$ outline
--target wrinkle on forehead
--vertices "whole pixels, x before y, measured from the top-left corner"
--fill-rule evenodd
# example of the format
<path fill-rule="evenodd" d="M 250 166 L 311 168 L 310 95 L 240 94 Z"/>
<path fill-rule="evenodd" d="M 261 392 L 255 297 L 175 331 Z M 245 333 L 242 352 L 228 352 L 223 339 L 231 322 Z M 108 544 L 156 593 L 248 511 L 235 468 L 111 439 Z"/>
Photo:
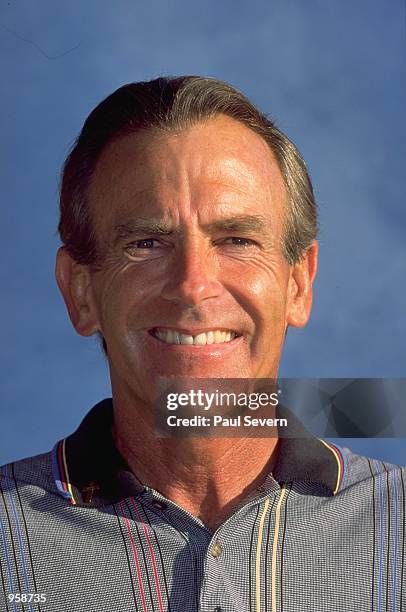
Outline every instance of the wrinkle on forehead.
<path fill-rule="evenodd" d="M 241 192 L 254 187 L 258 187 L 259 183 L 284 185 L 283 180 L 275 156 L 263 138 L 236 120 L 225 116 L 219 116 L 205 121 L 177 134 L 160 136 L 144 134 L 139 144 L 143 151 L 143 163 L 150 166 L 156 173 L 155 177 L 167 180 L 176 180 L 187 170 L 192 177 L 200 176 L 212 184 L 219 183 Z M 143 165 L 139 165 L 140 174 L 143 174 Z M 160 163 L 156 164 L 157 159 Z"/>
<path fill-rule="evenodd" d="M 261 209 L 269 204 L 283 206 L 286 201 L 286 190 L 283 178 L 273 154 L 266 142 L 257 134 L 240 123 L 228 117 L 218 116 L 175 134 L 158 135 L 154 132 L 136 133 L 124 137 L 108 146 L 99 159 L 89 191 L 89 199 L 93 204 L 93 212 L 97 225 L 106 221 L 105 217 L 115 214 L 149 210 L 152 215 L 168 206 L 180 206 L 180 202 L 192 204 L 192 195 L 199 208 L 211 207 L 212 201 L 231 209 L 238 206 L 238 212 L 243 212 L 246 204 L 248 208 L 257 204 Z"/>

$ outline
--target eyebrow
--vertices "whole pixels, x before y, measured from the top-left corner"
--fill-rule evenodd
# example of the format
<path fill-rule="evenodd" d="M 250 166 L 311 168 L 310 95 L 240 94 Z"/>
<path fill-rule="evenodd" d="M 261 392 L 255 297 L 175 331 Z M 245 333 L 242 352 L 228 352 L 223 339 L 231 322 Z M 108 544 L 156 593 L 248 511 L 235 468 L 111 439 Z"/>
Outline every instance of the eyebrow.
<path fill-rule="evenodd" d="M 255 231 L 259 232 L 267 230 L 269 223 L 262 215 L 238 215 L 232 217 L 220 219 L 202 226 L 206 233 L 211 234 L 217 231 Z"/>
<path fill-rule="evenodd" d="M 117 225 L 114 229 L 116 242 L 122 239 L 136 235 L 152 234 L 155 235 L 168 235 L 176 233 L 171 225 L 166 223 L 161 220 L 153 219 L 143 219 L 139 218 L 131 222 Z"/>
<path fill-rule="evenodd" d="M 140 218 L 133 221 L 115 226 L 115 243 L 135 235 L 163 235 L 165 236 L 182 234 L 182 230 L 172 224 L 159 219 L 144 219 Z M 201 226 L 203 230 L 208 235 L 223 231 L 228 232 L 232 231 L 243 232 L 265 232 L 269 231 L 269 223 L 267 219 L 260 215 L 239 215 L 231 217 L 222 218 Z"/>

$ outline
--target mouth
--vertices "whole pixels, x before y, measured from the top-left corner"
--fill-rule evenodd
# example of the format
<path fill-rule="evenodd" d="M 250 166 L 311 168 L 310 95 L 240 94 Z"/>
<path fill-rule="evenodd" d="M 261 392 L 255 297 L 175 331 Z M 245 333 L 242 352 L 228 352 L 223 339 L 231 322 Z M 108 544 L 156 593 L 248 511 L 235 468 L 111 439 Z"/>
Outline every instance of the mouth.
<path fill-rule="evenodd" d="M 184 330 L 156 327 L 148 330 L 148 333 L 160 341 L 167 344 L 177 345 L 200 346 L 213 345 L 228 344 L 237 338 L 243 335 L 235 330 L 227 329 L 216 329 L 218 328 L 209 329 L 193 334 Z"/>

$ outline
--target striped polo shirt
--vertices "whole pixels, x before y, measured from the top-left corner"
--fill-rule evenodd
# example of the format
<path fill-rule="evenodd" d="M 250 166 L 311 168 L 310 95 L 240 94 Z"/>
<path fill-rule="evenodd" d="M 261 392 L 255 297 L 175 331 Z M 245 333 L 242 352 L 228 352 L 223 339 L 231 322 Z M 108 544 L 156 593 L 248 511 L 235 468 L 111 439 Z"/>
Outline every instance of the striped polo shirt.
<path fill-rule="evenodd" d="M 397 612 L 406 611 L 405 564 L 405 469 L 358 455 L 311 436 L 279 439 L 276 465 L 260 487 L 251 492 L 216 530 L 209 529 L 196 517 L 155 490 L 140 483 L 116 450 L 111 433 L 113 415 L 111 399 L 102 401 L 89 412 L 76 432 L 55 444 L 53 451 L 2 466 L 0 474 L 0 611 L 97 612 L 296 612 L 355 611 Z"/>

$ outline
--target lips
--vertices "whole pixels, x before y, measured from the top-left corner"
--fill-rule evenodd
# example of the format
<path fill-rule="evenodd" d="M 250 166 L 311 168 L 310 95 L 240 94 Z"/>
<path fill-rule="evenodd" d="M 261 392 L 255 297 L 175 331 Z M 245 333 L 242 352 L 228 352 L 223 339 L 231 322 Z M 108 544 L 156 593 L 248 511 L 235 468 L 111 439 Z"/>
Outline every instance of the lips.
<path fill-rule="evenodd" d="M 149 330 L 149 333 L 159 340 L 167 344 L 203 346 L 208 345 L 215 345 L 227 343 L 242 335 L 233 330 L 216 329 L 215 328 L 194 334 L 189 333 L 175 329 L 157 327 Z"/>

